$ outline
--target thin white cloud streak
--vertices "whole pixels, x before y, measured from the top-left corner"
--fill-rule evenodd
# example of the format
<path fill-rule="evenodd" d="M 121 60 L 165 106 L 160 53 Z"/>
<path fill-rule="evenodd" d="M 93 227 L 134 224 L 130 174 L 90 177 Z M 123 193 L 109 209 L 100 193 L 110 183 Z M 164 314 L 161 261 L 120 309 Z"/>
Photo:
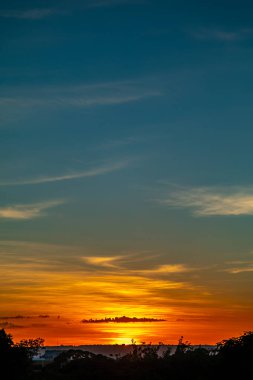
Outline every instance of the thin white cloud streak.
<path fill-rule="evenodd" d="M 155 89 L 151 89 L 140 83 L 128 81 L 128 82 L 97 83 L 88 85 L 84 85 L 64 87 L 60 86 L 39 88 L 9 88 L 3 89 L 3 94 L 5 91 L 5 96 L 0 97 L 0 106 L 7 108 L 17 107 L 21 109 L 39 107 L 67 107 L 65 106 L 84 108 L 89 108 L 98 106 L 117 105 L 129 103 L 143 100 L 147 98 L 154 97 L 162 95 L 161 91 Z"/>
<path fill-rule="evenodd" d="M 223 189 L 201 188 L 190 188 L 171 193 L 167 198 L 159 202 L 171 207 L 182 208 L 187 208 L 192 210 L 193 215 L 202 217 L 207 216 L 249 215 L 253 215 L 253 188 L 241 189 L 229 189 L 229 191 L 224 191 Z"/>
<path fill-rule="evenodd" d="M 15 205 L 11 206 L 3 207 L 0 208 L 0 218 L 3 219 L 26 220 L 35 218 L 40 217 L 45 215 L 44 210 L 61 205 L 61 204 L 66 203 L 62 200 L 55 200 L 53 201 L 47 201 L 38 203 L 28 204 Z"/>
<path fill-rule="evenodd" d="M 39 107 L 52 106 L 63 107 L 67 106 L 83 108 L 89 108 L 98 106 L 115 105 L 125 104 L 142 100 L 146 98 L 160 96 L 161 93 L 153 91 L 148 91 L 142 93 L 129 95 L 125 94 L 103 96 L 85 97 L 81 95 L 74 97 L 64 97 L 58 96 L 54 98 L 38 98 L 5 97 L 0 97 L 0 106 L 17 106 L 22 108 L 29 107 Z"/>
<path fill-rule="evenodd" d="M 69 13 L 67 9 L 63 10 L 64 9 L 48 8 L 32 8 L 28 9 L 16 9 L 0 10 L 0 18 L 14 19 L 27 20 L 38 20 L 47 18 L 51 16 L 58 15 L 64 15 Z M 92 0 L 85 3 L 81 5 L 80 9 L 76 8 L 79 12 L 82 10 L 101 8 L 106 8 L 124 5 L 132 4 L 136 5 L 137 4 L 144 4 L 147 2 L 144 0 Z"/>
<path fill-rule="evenodd" d="M 9 186 L 30 185 L 34 185 L 48 183 L 63 181 L 71 180 L 89 177 L 94 177 L 102 175 L 123 169 L 127 167 L 130 161 L 123 161 L 91 169 L 85 171 L 55 176 L 40 177 L 28 179 L 24 179 L 12 181 L 6 181 L 0 182 L 0 186 Z"/>
<path fill-rule="evenodd" d="M 215 28 L 204 28 L 198 31 L 194 31 L 192 34 L 196 39 L 205 40 L 214 40 L 222 42 L 233 42 L 247 38 L 251 36 L 253 32 L 253 28 L 243 28 L 235 31 L 231 31 Z"/>
<path fill-rule="evenodd" d="M 63 11 L 51 8 L 32 8 L 34 9 L 18 10 L 10 10 L 0 11 L 0 17 L 5 18 L 13 18 L 27 20 L 37 20 L 46 18 L 53 15 L 66 13 Z"/>

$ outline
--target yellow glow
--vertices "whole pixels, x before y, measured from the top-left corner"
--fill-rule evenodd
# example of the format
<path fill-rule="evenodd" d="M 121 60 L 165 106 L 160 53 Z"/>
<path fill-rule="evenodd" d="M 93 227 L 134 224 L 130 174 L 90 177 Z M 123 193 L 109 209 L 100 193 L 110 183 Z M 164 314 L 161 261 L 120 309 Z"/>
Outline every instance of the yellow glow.
<path fill-rule="evenodd" d="M 253 310 L 252 305 L 241 299 L 234 306 L 229 295 L 230 288 L 222 295 L 213 287 L 203 286 L 196 276 L 192 277 L 193 269 L 181 264 L 170 264 L 142 270 L 123 268 L 119 267 L 118 261 L 122 264 L 122 256 L 109 257 L 87 256 L 85 261 L 81 255 L 76 259 L 88 265 L 67 266 L 67 263 L 59 264 L 59 259 L 41 255 L 33 256 L 24 254 L 17 256 L 10 245 L 8 254 L 0 256 L 1 289 L 0 293 L 0 323 L 17 338 L 42 336 L 48 344 L 122 343 L 129 344 L 132 338 L 139 342 L 144 341 L 176 343 L 179 336 L 183 335 L 193 342 L 212 343 L 229 336 L 242 333 L 237 326 L 243 326 L 244 330 L 252 329 Z M 111 323 L 91 325 L 81 323 L 82 319 L 123 316 L 136 317 L 164 318 L 167 322 L 124 324 Z M 21 315 L 31 318 L 15 319 L 1 319 L 5 316 Z M 31 245 L 32 252 L 42 248 Z M 48 314 L 49 318 L 38 318 L 44 314 Z M 91 271 L 90 265 L 94 266 Z M 21 246 L 22 250 L 27 248 Z"/>
<path fill-rule="evenodd" d="M 113 262 L 114 262 L 120 259 L 122 256 L 104 257 L 96 257 L 92 256 L 94 257 L 82 257 L 82 260 L 89 264 L 94 265 L 103 266 L 114 267 Z"/>

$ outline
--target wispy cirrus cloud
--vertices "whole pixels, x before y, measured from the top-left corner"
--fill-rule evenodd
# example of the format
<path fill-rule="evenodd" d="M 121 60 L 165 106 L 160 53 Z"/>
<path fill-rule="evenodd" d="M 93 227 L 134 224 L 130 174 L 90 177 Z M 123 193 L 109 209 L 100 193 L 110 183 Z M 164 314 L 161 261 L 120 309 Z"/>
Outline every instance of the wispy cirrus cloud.
<path fill-rule="evenodd" d="M 131 81 L 126 81 L 124 82 L 118 82 L 100 83 L 64 86 L 53 86 L 34 88 L 35 87 L 13 88 L 6 88 L 1 92 L 6 94 L 0 97 L 0 106 L 8 106 L 33 107 L 56 106 L 90 107 L 121 104 L 139 101 L 143 99 L 162 95 L 162 92 L 158 89 L 150 88 L 149 86 L 139 82 Z"/>
<path fill-rule="evenodd" d="M 135 81 L 120 81 L 118 82 L 98 83 L 78 85 L 60 86 L 31 86 L 9 87 L 2 88 L 0 99 L 0 123 L 5 125 L 9 121 L 16 121 L 42 109 L 46 109 L 50 111 L 66 109 L 90 109 L 98 107 L 108 107 L 125 105 L 148 100 L 157 97 L 162 96 L 163 92 L 156 86 L 152 84 Z"/>
<path fill-rule="evenodd" d="M 87 257 L 82 257 L 82 260 L 89 265 L 92 265 L 98 267 L 112 268 L 116 268 L 117 266 L 117 262 L 121 259 L 125 257 L 123 256 L 85 256 Z"/>
<path fill-rule="evenodd" d="M 82 171 L 69 173 L 60 175 L 51 176 L 47 176 L 24 179 L 4 181 L 0 181 L 0 186 L 9 186 L 30 185 L 34 185 L 48 183 L 78 179 L 83 178 L 94 177 L 107 174 L 116 171 L 126 168 L 129 164 L 129 159 L 124 161 L 119 161 L 115 163 L 111 163 L 106 165 L 103 165 Z"/>
<path fill-rule="evenodd" d="M 195 268 L 191 268 L 190 266 L 183 264 L 165 264 L 161 265 L 151 269 L 146 269 L 139 271 L 143 274 L 147 274 L 145 275 L 151 274 L 155 275 L 156 274 L 176 274 L 190 272 L 196 270 L 194 271 L 198 270 Z"/>
<path fill-rule="evenodd" d="M 66 107 L 64 106 L 83 108 L 89 108 L 99 106 L 113 105 L 117 105 L 129 103 L 139 101 L 151 97 L 161 95 L 157 92 L 147 91 L 147 92 L 131 94 L 119 94 L 119 97 L 115 94 L 107 95 L 109 96 L 101 95 L 88 97 L 84 95 L 80 94 L 80 96 L 70 97 L 64 97 L 60 96 L 55 98 L 41 98 L 37 97 L 33 98 L 10 97 L 0 97 L 0 106 L 4 106 L 9 107 L 14 106 L 23 108 L 32 107 L 45 107 L 49 106 L 60 107 Z"/>
<path fill-rule="evenodd" d="M 47 201 L 38 203 L 26 204 L 21 204 L 2 207 L 0 207 L 0 219 L 26 220 L 35 218 L 40 217 L 45 215 L 44 211 L 50 208 L 58 206 L 64 203 L 66 203 L 62 200 L 56 200 L 52 201 Z"/>
<path fill-rule="evenodd" d="M 0 10 L 0 17 L 3 18 L 13 18 L 27 20 L 37 20 L 46 18 L 53 15 L 66 13 L 64 11 L 52 8 L 34 8 L 30 9 L 25 9 L 19 10 L 21 9 L 12 10 L 14 9 L 6 10 Z"/>
<path fill-rule="evenodd" d="M 158 272 L 155 276 L 149 272 L 143 273 L 137 268 L 140 264 L 150 270 L 157 268 L 149 262 L 148 258 L 142 258 L 143 262 L 139 263 L 140 258 L 133 254 L 123 255 L 104 254 L 97 252 L 91 253 L 90 248 L 85 255 L 84 247 L 66 247 L 35 243 L 15 242 L 0 242 L 0 275 L 5 287 L 0 295 L 0 315 L 27 315 L 32 316 L 46 313 L 52 315 L 66 313 L 77 315 L 79 319 L 90 316 L 101 317 L 105 315 L 122 315 L 123 309 L 131 315 L 141 316 L 150 315 L 150 307 L 152 306 L 152 315 L 165 314 L 183 303 L 187 299 L 189 303 L 189 294 L 194 294 L 194 302 L 196 294 L 199 301 L 206 298 L 201 287 L 188 282 L 183 272 L 181 277 L 163 277 Z M 14 304 L 18 296 L 18 303 Z M 183 269 L 178 267 L 177 271 Z"/>
<path fill-rule="evenodd" d="M 47 18 L 51 16 L 58 15 L 64 15 L 68 14 L 68 7 L 65 7 L 65 9 L 61 9 L 50 7 L 44 8 L 39 8 L 16 9 L 12 9 L 0 10 L 0 18 L 14 19 L 25 20 L 39 20 Z M 78 6 L 74 7 L 72 10 L 80 12 L 80 11 L 84 10 L 100 8 L 107 8 L 131 4 L 145 4 L 147 0 L 89 0 Z"/>
<path fill-rule="evenodd" d="M 205 187 L 201 188 L 180 189 L 177 191 L 171 192 L 168 197 L 163 200 L 158 201 L 170 207 L 180 208 L 184 208 L 192 210 L 193 215 L 201 217 L 207 216 L 246 215 L 253 215 L 253 188 L 230 188 L 226 189 L 222 188 L 212 188 Z"/>
<path fill-rule="evenodd" d="M 228 266 L 225 270 L 225 272 L 232 274 L 238 274 L 242 273 L 253 272 L 253 260 L 249 260 L 245 261 L 241 260 L 236 260 L 238 261 L 232 261 L 227 263 L 227 267 Z"/>
<path fill-rule="evenodd" d="M 196 31 L 195 30 L 192 34 L 196 39 L 203 40 L 214 40 L 222 42 L 233 42 L 241 40 L 247 38 L 251 37 L 253 34 L 253 29 L 251 28 L 243 28 L 235 30 L 227 30 L 220 28 L 203 28 Z"/>
<path fill-rule="evenodd" d="M 161 276 L 165 275 L 182 274 L 189 272 L 197 271 L 204 268 L 194 268 L 188 265 L 184 264 L 174 264 L 150 265 L 145 268 L 148 258 L 144 259 L 132 255 L 123 255 L 119 256 L 86 256 L 81 259 L 87 264 L 93 266 L 98 270 L 106 270 L 104 269 L 113 270 L 118 269 L 123 273 L 125 272 L 129 274 L 141 276 L 146 277 Z M 133 266 L 129 267 L 129 263 L 135 263 L 141 259 L 142 263 L 142 268 L 137 269 Z"/>

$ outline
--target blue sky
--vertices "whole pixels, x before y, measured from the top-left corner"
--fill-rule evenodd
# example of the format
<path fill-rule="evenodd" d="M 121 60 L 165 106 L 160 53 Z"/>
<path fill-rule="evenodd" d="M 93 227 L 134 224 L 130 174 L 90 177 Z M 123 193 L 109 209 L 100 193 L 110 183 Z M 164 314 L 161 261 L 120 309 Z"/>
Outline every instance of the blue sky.
<path fill-rule="evenodd" d="M 253 44 L 252 5 L 250 1 L 163 1 L 141 0 L 39 1 L 3 1 L 0 7 L 0 86 L 0 241 L 48 244 L 80 247 L 102 257 L 137 252 L 142 257 L 158 255 L 152 265 L 173 264 L 210 266 L 210 273 L 197 281 L 210 284 L 211 289 L 216 279 L 220 288 L 230 281 L 233 290 L 249 288 L 250 275 L 253 270 L 252 246 L 253 185 L 252 162 L 252 120 Z M 230 265 L 240 268 L 238 272 L 232 274 Z M 23 245 L 15 255 L 24 255 Z M 235 296 L 236 305 L 241 296 L 238 292 Z M 130 260 L 127 265 L 138 265 Z M 4 257 L 3 262 L 8 264 L 8 258 Z"/>

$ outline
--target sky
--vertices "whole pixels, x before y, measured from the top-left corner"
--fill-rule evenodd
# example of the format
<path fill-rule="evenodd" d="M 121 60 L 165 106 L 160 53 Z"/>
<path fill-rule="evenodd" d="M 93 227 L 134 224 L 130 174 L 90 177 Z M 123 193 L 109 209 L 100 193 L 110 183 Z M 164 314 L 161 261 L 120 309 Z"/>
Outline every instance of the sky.
<path fill-rule="evenodd" d="M 97 344 L 130 343 L 132 338 L 137 341 L 175 343 L 181 335 L 194 344 L 215 343 L 253 328 L 253 204 L 252 143 L 253 47 L 252 2 L 244 0 L 181 1 L 139 0 L 22 0 L 2 0 L 0 9 L 0 326 L 12 334 L 15 339 L 42 337 L 49 344 Z M 117 324 L 82 324 L 82 320 L 124 316 L 166 319 L 166 322 Z"/>

